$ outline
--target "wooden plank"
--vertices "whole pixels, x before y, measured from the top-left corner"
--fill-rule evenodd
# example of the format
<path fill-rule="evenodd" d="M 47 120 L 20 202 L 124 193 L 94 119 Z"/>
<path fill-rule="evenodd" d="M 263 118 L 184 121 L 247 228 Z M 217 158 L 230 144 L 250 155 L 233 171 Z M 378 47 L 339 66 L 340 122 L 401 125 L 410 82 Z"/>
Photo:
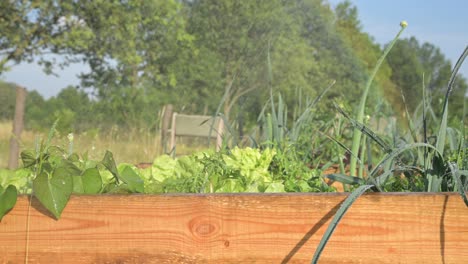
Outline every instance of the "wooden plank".
<path fill-rule="evenodd" d="M 28 263 L 309 263 L 317 245 L 335 212 L 347 194 L 245 194 L 234 195 L 223 194 L 219 195 L 189 195 L 73 196 L 59 221 L 44 214 L 44 210 L 35 199 L 30 210 Z M 369 194 L 361 197 L 345 216 L 322 254 L 321 263 L 468 263 L 468 209 L 457 194 Z M 17 205 L 0 223 L 0 263 L 23 263 L 25 258 L 28 199 L 24 196 L 19 198 Z"/>
<path fill-rule="evenodd" d="M 10 139 L 10 152 L 8 166 L 9 169 L 16 169 L 18 166 L 18 162 L 20 154 L 20 148 L 21 134 L 24 127 L 24 118 L 25 106 L 27 91 L 24 87 L 16 86 L 16 93 L 15 114 L 13 124 L 13 128 L 12 135 Z"/>
<path fill-rule="evenodd" d="M 213 124 L 213 117 L 209 116 L 193 115 L 188 115 L 173 113 L 172 120 L 171 131 L 170 150 L 175 152 L 176 140 L 176 136 L 202 137 L 211 138 L 216 138 L 216 151 L 220 151 L 222 144 L 222 135 L 224 130 L 224 126 L 223 121 L 220 117 L 216 117 Z"/>
<path fill-rule="evenodd" d="M 206 137 L 211 136 L 212 138 L 216 138 L 218 133 L 217 128 L 218 130 L 219 123 L 221 119 L 216 117 L 213 128 L 210 136 L 210 131 L 214 117 L 208 116 L 192 115 L 176 114 L 175 125 L 172 129 L 176 128 L 176 133 L 175 131 L 176 136 L 185 136 L 202 137 Z"/>

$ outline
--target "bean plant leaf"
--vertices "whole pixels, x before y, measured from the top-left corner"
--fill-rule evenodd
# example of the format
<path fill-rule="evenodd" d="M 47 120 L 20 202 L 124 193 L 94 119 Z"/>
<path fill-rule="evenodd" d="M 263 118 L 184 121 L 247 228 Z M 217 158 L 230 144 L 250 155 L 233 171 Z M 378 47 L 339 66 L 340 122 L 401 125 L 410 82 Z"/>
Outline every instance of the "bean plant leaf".
<path fill-rule="evenodd" d="M 84 192 L 82 178 L 81 176 L 72 176 L 73 184 L 73 193 L 78 194 L 83 194 Z"/>
<path fill-rule="evenodd" d="M 60 167 L 66 170 L 68 174 L 73 176 L 77 176 L 82 174 L 82 170 L 76 166 L 73 162 L 68 160 L 62 159 L 58 165 L 57 167 Z"/>
<path fill-rule="evenodd" d="M 36 156 L 33 150 L 24 150 L 26 151 L 22 151 L 20 155 L 23 163 L 23 166 L 27 168 L 35 164 L 36 162 Z"/>
<path fill-rule="evenodd" d="M 313 264 L 317 263 L 324 248 L 337 226 L 339 222 L 347 211 L 358 197 L 359 197 L 367 190 L 374 185 L 362 185 L 353 191 L 346 199 L 342 204 L 336 213 L 330 224 L 324 234 L 316 250 L 313 258 L 311 262 Z"/>
<path fill-rule="evenodd" d="M 86 194 L 96 194 L 100 193 L 102 189 L 103 183 L 101 176 L 98 169 L 96 168 L 89 168 L 84 171 L 82 175 L 78 176 L 73 176 L 73 193 Z"/>
<path fill-rule="evenodd" d="M 5 190 L 1 185 L 0 188 L 0 223 L 3 217 L 7 213 L 13 208 L 16 203 L 17 199 L 17 191 L 15 186 L 11 185 L 9 185 Z"/>
<path fill-rule="evenodd" d="M 100 192 L 102 188 L 102 184 L 103 184 L 101 176 L 98 169 L 96 168 L 91 168 L 84 171 L 81 177 L 82 179 L 83 193 L 88 194 L 96 194 Z"/>
<path fill-rule="evenodd" d="M 69 154 L 68 160 L 72 162 L 79 162 L 80 158 L 78 154 L 74 153 L 73 152 L 70 156 Z"/>
<path fill-rule="evenodd" d="M 122 181 L 126 183 L 128 185 L 128 189 L 132 192 L 144 193 L 144 182 L 136 172 L 128 165 L 124 164 L 121 168 L 120 174 L 119 174 Z"/>
<path fill-rule="evenodd" d="M 102 164 L 111 172 L 115 179 L 118 184 L 119 182 L 119 176 L 115 160 L 114 160 L 112 152 L 111 152 L 107 150 L 106 151 L 105 155 L 102 161 Z"/>
<path fill-rule="evenodd" d="M 33 182 L 33 190 L 35 195 L 44 206 L 58 219 L 60 218 L 61 214 L 67 203 L 73 190 L 73 181 L 72 177 L 68 174 L 66 169 L 60 167 L 55 169 L 51 175 L 45 172 L 40 173 Z"/>

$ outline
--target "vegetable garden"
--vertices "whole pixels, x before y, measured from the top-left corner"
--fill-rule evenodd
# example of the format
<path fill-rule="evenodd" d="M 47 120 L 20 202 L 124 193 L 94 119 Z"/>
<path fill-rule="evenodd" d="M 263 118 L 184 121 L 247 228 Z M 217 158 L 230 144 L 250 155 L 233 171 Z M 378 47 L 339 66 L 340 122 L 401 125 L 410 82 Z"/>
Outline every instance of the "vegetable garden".
<path fill-rule="evenodd" d="M 421 118 L 410 121 L 408 137 L 390 138 L 375 133 L 367 126 L 364 111 L 372 81 L 380 65 L 402 31 L 388 46 L 366 84 L 357 112 L 351 114 L 336 103 L 340 116 L 330 122 L 320 123 L 315 117 L 314 107 L 333 86 L 328 87 L 294 120 L 288 121 L 287 109 L 280 96 L 271 95 L 259 118 L 263 123 L 260 140 L 250 136 L 250 147 L 241 147 L 236 138 L 227 134 L 221 151 L 204 151 L 174 159 L 167 155 L 158 156 L 150 167 L 142 169 L 127 163 L 116 164 L 112 153 L 107 151 L 102 160 L 91 160 L 74 152 L 73 137 L 69 137 L 69 146 L 63 147 L 51 145 L 57 123 L 52 126 L 47 140 L 37 143 L 36 149 L 23 151 L 21 155 L 23 167 L 17 170 L 0 170 L 0 246 L 2 262 L 20 262 L 133 263 L 181 262 L 186 263 L 255 262 L 289 263 L 312 261 L 361 263 L 428 262 L 462 263 L 468 261 L 468 253 L 464 249 L 468 239 L 468 200 L 465 193 L 468 183 L 468 157 L 464 123 L 457 129 L 448 127 L 448 102 L 453 83 L 459 68 L 468 53 L 466 49 L 455 66 L 448 86 L 440 121 L 433 135 L 428 134 L 426 123 L 428 108 L 425 95 L 421 103 Z M 310 140 L 314 135 L 333 143 L 328 153 L 311 153 L 302 151 L 322 142 Z M 351 194 L 336 193 L 330 182 L 338 182 Z M 321 172 L 336 163 L 341 172 L 325 175 Z M 315 122 L 320 129 L 311 129 L 310 124 Z M 349 162 L 341 157 L 349 154 Z M 344 144 L 343 135 L 350 136 Z M 402 21 L 402 30 L 407 26 Z"/>

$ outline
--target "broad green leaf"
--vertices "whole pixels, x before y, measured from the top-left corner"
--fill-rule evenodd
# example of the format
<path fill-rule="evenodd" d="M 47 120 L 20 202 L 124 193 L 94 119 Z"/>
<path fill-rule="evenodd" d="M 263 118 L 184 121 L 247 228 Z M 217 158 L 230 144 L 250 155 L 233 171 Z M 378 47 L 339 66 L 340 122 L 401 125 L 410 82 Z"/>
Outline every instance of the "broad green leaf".
<path fill-rule="evenodd" d="M 221 187 L 214 192 L 218 193 L 235 193 L 245 191 L 241 183 L 238 179 L 226 179 L 228 180 L 224 181 Z M 258 192 L 258 190 L 255 191 Z"/>
<path fill-rule="evenodd" d="M 312 190 L 311 186 L 306 182 L 308 181 L 301 180 L 297 182 L 297 186 L 299 187 L 299 192 L 310 192 Z"/>
<path fill-rule="evenodd" d="M 101 169 L 103 170 L 99 170 L 99 172 L 101 176 L 101 181 L 102 179 L 104 189 L 105 189 L 111 185 L 116 185 L 115 178 L 113 174 L 108 170 L 106 169 Z"/>
<path fill-rule="evenodd" d="M 32 174 L 31 170 L 23 168 L 24 169 L 18 169 L 14 171 L 12 170 L 0 169 L 0 186 L 6 187 L 10 185 L 14 185 L 19 193 L 26 193 L 30 190 Z"/>
<path fill-rule="evenodd" d="M 101 176 L 98 169 L 96 168 L 91 168 L 86 170 L 85 170 L 82 175 L 78 176 L 72 176 L 73 180 L 73 193 L 84 194 L 96 194 L 100 192 L 102 188 L 102 181 Z"/>
<path fill-rule="evenodd" d="M 33 182 L 33 186 L 34 194 L 45 207 L 58 219 L 60 218 L 61 214 L 67 203 L 73 190 L 73 181 L 72 177 L 68 174 L 66 170 L 62 168 L 57 168 L 50 176 L 45 172 L 40 173 Z"/>
<path fill-rule="evenodd" d="M 96 168 L 91 168 L 84 171 L 81 177 L 82 179 L 83 193 L 88 194 L 96 194 L 100 192 L 102 188 L 102 179 L 98 169 Z"/>
<path fill-rule="evenodd" d="M 56 166 L 59 167 L 61 167 L 65 169 L 69 175 L 76 176 L 80 175 L 82 174 L 82 170 L 76 166 L 73 162 L 70 161 L 65 159 L 61 159 L 60 163 Z"/>
<path fill-rule="evenodd" d="M 285 192 L 284 185 L 282 182 L 274 182 L 270 184 L 269 184 L 266 190 L 264 191 L 267 193 L 272 193 Z"/>
<path fill-rule="evenodd" d="M 239 170 L 241 175 L 246 178 L 250 182 L 256 182 L 260 184 L 267 181 L 271 181 L 271 176 L 268 170 L 270 163 L 271 165 L 272 160 L 276 153 L 273 149 L 268 148 L 262 151 L 258 149 L 246 148 L 237 148 L 232 149 L 230 155 L 223 155 L 224 162 L 227 166 L 233 170 Z"/>
<path fill-rule="evenodd" d="M 33 150 L 24 150 L 26 151 L 22 151 L 20 155 L 23 163 L 24 168 L 25 167 L 29 167 L 35 164 L 36 162 L 36 156 Z"/>
<path fill-rule="evenodd" d="M 155 181 L 151 181 L 153 182 L 147 182 L 149 183 L 145 184 L 144 191 L 145 189 L 145 194 L 159 194 L 164 192 L 164 186 L 162 183 Z"/>
<path fill-rule="evenodd" d="M 111 152 L 106 150 L 105 156 L 104 157 L 102 161 L 102 164 L 111 172 L 115 179 L 118 184 L 119 182 L 119 176 L 115 161 Z"/>
<path fill-rule="evenodd" d="M 123 183 L 123 184 L 111 186 L 106 190 L 106 193 L 111 194 L 129 194 L 133 192 L 131 191 L 126 183 Z"/>
<path fill-rule="evenodd" d="M 73 193 L 78 194 L 83 194 L 84 192 L 82 178 L 81 176 L 72 176 L 73 184 Z"/>
<path fill-rule="evenodd" d="M 15 173 L 14 171 L 5 169 L 0 169 L 0 187 L 7 187 L 10 183 L 12 178 L 14 177 Z"/>
<path fill-rule="evenodd" d="M 16 203 L 17 199 L 17 191 L 15 186 L 11 185 L 9 185 L 5 190 L 1 185 L 0 188 L 0 223 L 3 217 L 7 213 L 13 208 Z"/>
<path fill-rule="evenodd" d="M 145 169 L 140 168 L 136 168 L 137 172 L 137 174 L 145 181 L 145 185 L 148 182 L 153 181 L 152 170 L 152 168 L 150 167 L 148 168 L 143 168 Z"/>
<path fill-rule="evenodd" d="M 137 192 L 142 193 L 144 192 L 144 182 L 142 178 L 134 171 L 130 165 L 126 164 L 121 164 L 119 167 L 119 171 L 120 179 L 128 185 L 128 189 L 133 192 Z"/>
<path fill-rule="evenodd" d="M 178 178 L 189 178 L 198 177 L 201 171 L 202 167 L 202 165 L 198 162 L 196 160 L 194 156 L 183 156 L 177 160 L 176 164 L 174 168 L 174 176 Z"/>
<path fill-rule="evenodd" d="M 158 180 L 156 181 L 162 182 L 168 178 L 170 178 L 174 176 L 174 172 L 176 164 L 176 160 L 167 155 L 161 155 L 154 160 L 153 165 L 151 168 L 152 175 L 153 179 Z"/>
<path fill-rule="evenodd" d="M 80 159 L 78 154 L 74 153 L 72 154 L 68 157 L 68 159 L 69 161 L 74 162 L 79 162 Z"/>
<path fill-rule="evenodd" d="M 253 183 L 238 191 L 236 192 L 242 192 L 253 193 L 264 192 L 266 188 L 265 188 L 263 184 L 262 185 L 258 185 L 260 184 L 253 182 L 255 183 Z"/>
<path fill-rule="evenodd" d="M 100 163 L 99 161 L 91 160 L 84 159 L 82 163 L 81 162 L 81 167 L 85 170 L 91 168 L 96 168 Z"/>

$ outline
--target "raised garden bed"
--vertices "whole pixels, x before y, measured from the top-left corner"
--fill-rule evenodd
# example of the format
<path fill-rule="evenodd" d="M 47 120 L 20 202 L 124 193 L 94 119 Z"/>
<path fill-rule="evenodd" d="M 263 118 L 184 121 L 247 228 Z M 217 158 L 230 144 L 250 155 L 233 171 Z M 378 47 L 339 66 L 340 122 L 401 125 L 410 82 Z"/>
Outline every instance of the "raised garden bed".
<path fill-rule="evenodd" d="M 347 195 L 342 193 L 327 193 L 315 194 L 229 194 L 207 195 L 122 195 L 72 196 L 59 221 L 55 220 L 34 198 L 29 213 L 29 233 L 28 228 L 29 196 L 20 196 L 16 205 L 3 219 L 0 225 L 0 263 L 24 263 L 27 255 L 29 263 L 309 263 L 319 242 L 336 211 Z M 359 198 L 343 218 L 324 250 L 319 263 L 468 263 L 468 211 L 458 193 L 369 193 Z"/>

